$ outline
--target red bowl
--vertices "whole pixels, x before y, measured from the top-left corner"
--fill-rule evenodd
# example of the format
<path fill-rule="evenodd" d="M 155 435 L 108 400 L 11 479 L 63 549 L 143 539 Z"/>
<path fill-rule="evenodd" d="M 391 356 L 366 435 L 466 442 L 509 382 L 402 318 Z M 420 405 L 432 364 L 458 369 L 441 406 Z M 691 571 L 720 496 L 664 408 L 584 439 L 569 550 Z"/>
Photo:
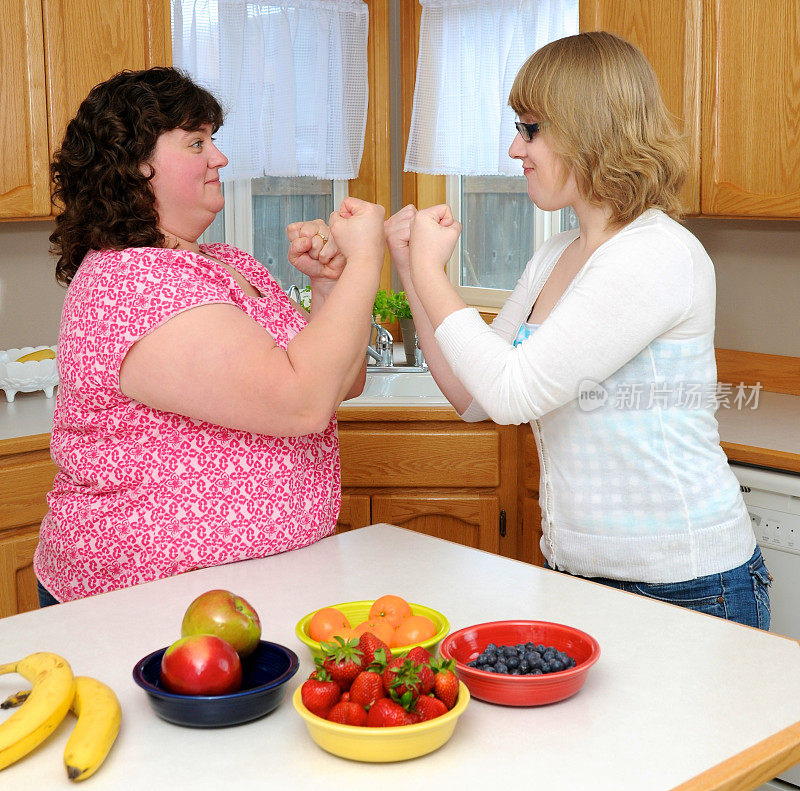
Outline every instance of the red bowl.
<path fill-rule="evenodd" d="M 442 658 L 456 660 L 456 675 L 465 683 L 473 697 L 494 703 L 513 706 L 527 706 L 547 704 L 568 698 L 583 686 L 590 668 L 599 659 L 600 649 L 598 642 L 586 633 L 566 625 L 541 621 L 516 620 L 490 622 L 467 627 L 451 634 L 443 640 L 439 648 Z M 491 673 L 466 665 L 481 653 L 490 642 L 500 646 L 529 642 L 551 646 L 570 655 L 577 662 L 574 667 L 561 671 L 539 675 L 512 675 Z"/>

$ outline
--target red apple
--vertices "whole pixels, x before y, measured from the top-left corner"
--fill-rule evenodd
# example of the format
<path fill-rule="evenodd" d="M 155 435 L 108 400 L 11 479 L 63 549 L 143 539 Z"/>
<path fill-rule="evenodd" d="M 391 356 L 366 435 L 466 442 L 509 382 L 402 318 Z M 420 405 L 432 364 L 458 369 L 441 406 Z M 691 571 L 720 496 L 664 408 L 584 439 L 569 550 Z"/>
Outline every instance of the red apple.
<path fill-rule="evenodd" d="M 211 590 L 202 594 L 191 603 L 186 611 L 182 622 L 181 635 L 213 634 L 230 643 L 242 659 L 252 653 L 258 644 L 261 634 L 260 620 L 254 608 L 243 598 L 226 590 Z"/>
<path fill-rule="evenodd" d="M 161 665 L 161 681 L 165 688 L 172 692 L 188 695 L 220 695 L 237 691 L 241 686 L 242 670 L 239 656 L 232 646 L 222 639 L 213 635 L 193 635 L 178 639 L 164 653 Z"/>

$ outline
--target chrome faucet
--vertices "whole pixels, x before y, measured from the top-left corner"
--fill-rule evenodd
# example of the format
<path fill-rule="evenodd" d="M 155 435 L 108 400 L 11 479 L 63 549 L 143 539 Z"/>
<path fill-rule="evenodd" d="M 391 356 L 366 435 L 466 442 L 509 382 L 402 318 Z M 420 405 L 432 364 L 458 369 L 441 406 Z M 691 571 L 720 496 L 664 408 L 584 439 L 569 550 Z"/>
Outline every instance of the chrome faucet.
<path fill-rule="evenodd" d="M 428 371 L 428 367 L 419 344 L 418 334 L 415 331 L 414 338 L 414 366 L 420 368 L 424 371 Z"/>
<path fill-rule="evenodd" d="M 302 305 L 302 301 L 299 287 L 293 283 L 288 290 L 288 296 L 290 300 L 294 300 L 298 304 Z"/>
<path fill-rule="evenodd" d="M 379 324 L 373 318 L 372 323 L 372 329 L 370 333 L 370 341 L 372 338 L 372 330 L 375 330 L 375 345 L 368 344 L 367 349 L 367 355 L 375 361 L 381 367 L 393 367 L 393 345 L 394 339 L 390 332 Z"/>

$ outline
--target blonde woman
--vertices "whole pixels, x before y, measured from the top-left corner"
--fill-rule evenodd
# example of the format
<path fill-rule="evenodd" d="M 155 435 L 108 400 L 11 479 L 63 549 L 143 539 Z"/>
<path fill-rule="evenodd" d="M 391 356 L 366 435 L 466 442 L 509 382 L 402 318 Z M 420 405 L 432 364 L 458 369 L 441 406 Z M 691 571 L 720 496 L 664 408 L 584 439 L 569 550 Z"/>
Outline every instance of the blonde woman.
<path fill-rule="evenodd" d="M 537 250 L 491 328 L 454 291 L 444 271 L 461 229 L 446 205 L 423 210 L 406 207 L 386 222 L 387 241 L 410 301 L 426 358 L 439 385 L 467 422 L 489 418 L 501 424 L 531 424 L 541 461 L 542 551 L 551 568 L 757 627 L 769 628 L 769 578 L 737 484 L 720 447 L 715 412 L 716 370 L 714 352 L 715 280 L 712 262 L 697 239 L 676 221 L 685 169 L 682 144 L 663 105 L 654 71 L 640 51 L 612 33 L 592 32 L 560 39 L 534 52 L 518 73 L 508 101 L 520 118 L 509 155 L 519 161 L 531 200 L 544 211 L 573 207 L 580 227 L 554 236 Z"/>

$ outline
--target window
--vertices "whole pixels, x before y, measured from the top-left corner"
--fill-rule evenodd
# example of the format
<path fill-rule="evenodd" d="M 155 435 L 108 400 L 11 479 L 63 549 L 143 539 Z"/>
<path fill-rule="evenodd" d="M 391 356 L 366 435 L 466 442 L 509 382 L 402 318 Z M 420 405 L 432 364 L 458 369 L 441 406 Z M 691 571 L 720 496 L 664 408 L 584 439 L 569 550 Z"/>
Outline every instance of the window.
<path fill-rule="evenodd" d="M 264 265 L 285 291 L 292 285 L 302 287 L 308 284 L 308 278 L 298 272 L 287 260 L 289 244 L 285 230 L 290 222 L 320 218 L 326 220 L 347 193 L 348 182 L 316 179 L 311 177 L 264 177 L 256 179 L 224 183 L 225 207 L 202 236 L 204 242 L 226 242 L 250 253 Z"/>
<path fill-rule="evenodd" d="M 555 212 L 545 212 L 534 206 L 527 193 L 527 183 L 525 177 L 491 176 L 449 176 L 447 180 L 447 200 L 455 215 L 463 223 L 463 231 L 448 267 L 450 280 L 468 304 L 483 307 L 498 307 L 503 304 L 535 250 L 552 235 L 577 226 L 577 220 L 571 208 Z"/>

